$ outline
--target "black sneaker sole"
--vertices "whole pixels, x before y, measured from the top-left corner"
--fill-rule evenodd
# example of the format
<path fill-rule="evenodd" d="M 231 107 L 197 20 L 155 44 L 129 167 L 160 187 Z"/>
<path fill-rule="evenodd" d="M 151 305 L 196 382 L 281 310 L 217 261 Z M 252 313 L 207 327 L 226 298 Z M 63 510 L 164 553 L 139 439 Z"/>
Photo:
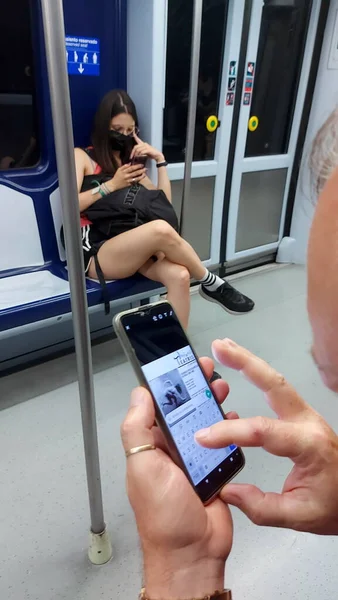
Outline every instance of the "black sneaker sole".
<path fill-rule="evenodd" d="M 253 310 L 255 305 L 250 309 L 244 312 L 234 311 L 228 308 L 215 299 L 206 294 L 205 293 L 202 287 L 203 286 L 200 286 L 199 291 L 200 296 L 204 299 L 210 302 L 217 304 L 217 305 L 228 313 L 234 316 L 239 316 L 243 315 L 248 314 Z"/>

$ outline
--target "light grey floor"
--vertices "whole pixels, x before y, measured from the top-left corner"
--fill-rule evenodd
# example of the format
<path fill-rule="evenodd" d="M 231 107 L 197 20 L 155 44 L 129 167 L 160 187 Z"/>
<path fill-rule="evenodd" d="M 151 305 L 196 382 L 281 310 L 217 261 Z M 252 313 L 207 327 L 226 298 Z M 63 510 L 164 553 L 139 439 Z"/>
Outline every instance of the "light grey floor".
<path fill-rule="evenodd" d="M 94 347 L 95 385 L 99 428 L 105 512 L 114 547 L 114 559 L 106 567 L 95 568 L 89 564 L 86 555 L 87 546 L 88 508 L 74 357 L 68 356 L 8 377 L 1 380 L 1 395 L 4 406 L 13 405 L 0 412 L 1 549 L 0 572 L 0 600 L 109 600 L 114 599 L 135 600 L 140 583 L 140 560 L 136 531 L 124 489 L 124 458 L 119 439 L 119 426 L 127 408 L 129 392 L 135 381 L 129 365 L 125 363 L 116 343 L 110 342 Z M 199 355 L 209 354 L 210 343 L 215 337 L 229 336 L 266 359 L 290 380 L 310 403 L 323 413 L 333 427 L 338 427 L 338 399 L 323 387 L 309 355 L 311 339 L 305 308 L 305 274 L 302 268 L 289 267 L 250 275 L 237 281 L 238 287 L 256 300 L 256 310 L 246 317 L 231 317 L 216 307 L 193 295 L 190 332 Z M 273 529 L 259 529 L 234 510 L 235 544 L 226 572 L 226 583 L 233 588 L 234 600 L 264 600 L 297 598 L 303 600 L 329 600 L 337 598 L 338 578 L 338 540 Z M 279 490 L 290 465 L 287 460 L 272 458 L 257 449 L 246 452 L 247 465 L 239 480 L 253 482 L 268 490 Z M 270 414 L 262 396 L 237 374 L 220 369 L 232 386 L 228 407 L 237 409 L 241 415 Z"/>

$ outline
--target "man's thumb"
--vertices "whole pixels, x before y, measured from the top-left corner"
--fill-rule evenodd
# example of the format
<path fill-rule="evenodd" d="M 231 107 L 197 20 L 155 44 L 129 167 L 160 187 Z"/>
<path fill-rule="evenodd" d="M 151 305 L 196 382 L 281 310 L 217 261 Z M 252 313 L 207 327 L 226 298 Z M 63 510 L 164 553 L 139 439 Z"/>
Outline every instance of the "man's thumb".
<path fill-rule="evenodd" d="M 252 485 L 242 484 L 230 484 L 224 487 L 220 495 L 221 499 L 225 502 L 240 509 L 251 521 L 257 525 L 271 526 L 276 527 L 292 527 L 292 514 L 288 514 L 293 511 L 288 510 L 287 501 L 283 495 L 275 493 L 265 493 L 258 488 Z"/>

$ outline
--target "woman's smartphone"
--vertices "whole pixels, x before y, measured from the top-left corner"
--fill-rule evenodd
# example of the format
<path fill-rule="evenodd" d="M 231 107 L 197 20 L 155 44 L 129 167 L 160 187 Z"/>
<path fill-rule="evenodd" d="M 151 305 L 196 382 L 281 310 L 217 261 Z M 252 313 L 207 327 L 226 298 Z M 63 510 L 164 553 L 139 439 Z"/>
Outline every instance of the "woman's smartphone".
<path fill-rule="evenodd" d="M 194 437 L 195 432 L 225 419 L 224 415 L 214 396 L 196 355 L 171 305 L 167 302 L 160 302 L 121 313 L 114 317 L 114 329 L 136 373 L 141 384 L 147 387 L 151 393 L 155 404 L 156 420 L 164 434 L 172 457 L 185 473 L 203 503 L 209 503 L 231 479 L 243 469 L 245 460 L 241 449 L 234 445 L 219 449 L 205 449 L 196 443 Z"/>
<path fill-rule="evenodd" d="M 145 155 L 139 155 L 141 156 L 136 156 L 131 159 L 131 166 L 138 165 L 145 167 L 148 157 Z"/>

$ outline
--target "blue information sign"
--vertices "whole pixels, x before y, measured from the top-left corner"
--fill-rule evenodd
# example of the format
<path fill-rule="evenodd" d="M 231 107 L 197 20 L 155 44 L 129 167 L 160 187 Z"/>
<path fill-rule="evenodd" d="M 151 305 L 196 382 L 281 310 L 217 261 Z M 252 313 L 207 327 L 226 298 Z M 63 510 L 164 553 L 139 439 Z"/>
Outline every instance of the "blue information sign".
<path fill-rule="evenodd" d="M 92 38 L 73 36 L 66 36 L 66 46 L 68 73 L 71 75 L 75 75 L 100 76 L 100 40 L 96 38 Z"/>

